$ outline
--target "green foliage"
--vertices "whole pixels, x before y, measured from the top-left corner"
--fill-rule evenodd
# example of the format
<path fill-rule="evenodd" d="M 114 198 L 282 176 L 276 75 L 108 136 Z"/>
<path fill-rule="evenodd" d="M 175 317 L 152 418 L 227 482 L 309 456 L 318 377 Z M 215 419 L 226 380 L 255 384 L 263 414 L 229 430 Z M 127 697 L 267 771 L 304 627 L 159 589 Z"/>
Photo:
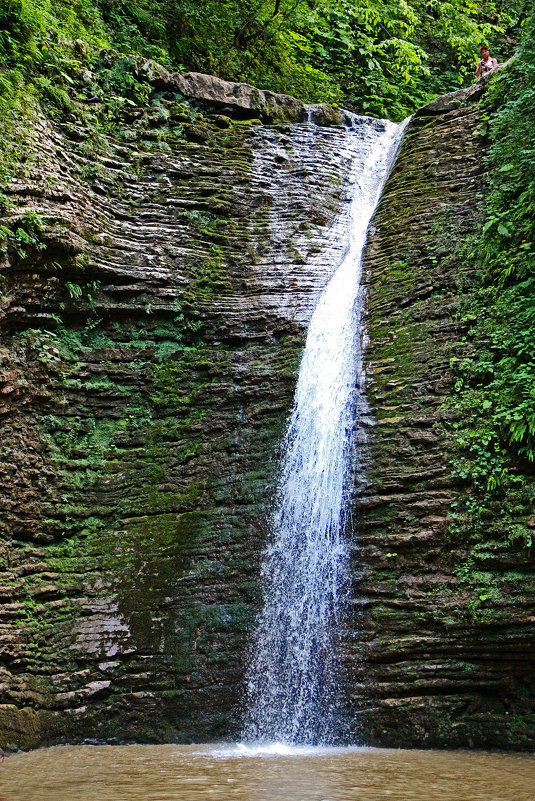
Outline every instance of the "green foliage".
<path fill-rule="evenodd" d="M 8 103 L 14 87 L 28 80 L 63 111 L 72 112 L 73 74 L 87 66 L 91 51 L 85 43 L 151 58 L 171 69 L 191 69 L 216 74 L 230 80 L 245 80 L 272 90 L 293 93 L 311 102 L 325 100 L 352 106 L 357 110 L 400 118 L 433 95 L 452 89 L 472 77 L 479 44 L 485 40 L 499 48 L 498 57 L 505 58 L 522 14 L 523 0 L 505 4 L 505 0 L 370 0 L 316 0 L 247 0 L 206 0 L 201 5 L 195 0 L 108 0 L 95 3 L 85 0 L 5 0 L 0 12 L 0 100 Z M 127 98 L 139 103 L 147 100 L 142 81 L 137 88 L 131 70 L 116 62 L 104 87 L 106 99 L 121 105 Z M 129 92 L 115 90 L 125 81 Z M 66 40 L 77 41 L 77 54 Z"/>
<path fill-rule="evenodd" d="M 65 282 L 65 288 L 66 288 L 70 298 L 73 300 L 77 300 L 82 297 L 83 291 L 81 287 L 77 284 L 69 282 Z"/>
<path fill-rule="evenodd" d="M 44 222 L 38 214 L 32 211 L 28 210 L 21 215 L 11 226 L 4 225 L 0 225 L 0 251 L 7 251 L 11 247 L 14 251 L 21 259 L 25 258 L 29 253 L 45 249 L 45 244 L 42 240 L 42 236 L 45 230 Z"/>
<path fill-rule="evenodd" d="M 498 448 L 503 445 L 512 447 L 520 456 L 532 462 L 535 458 L 535 358 L 533 350 L 533 333 L 535 329 L 535 189 L 535 147 L 532 134 L 535 121 L 535 57 L 527 45 L 517 60 L 494 83 L 487 102 L 493 110 L 489 125 L 492 144 L 489 157 L 491 172 L 489 196 L 485 199 L 486 219 L 476 253 L 481 272 L 482 284 L 468 310 L 471 336 L 485 343 L 468 369 L 466 364 L 458 365 L 460 380 L 475 391 L 478 387 L 484 390 L 482 406 L 489 432 L 487 438 Z"/>
<path fill-rule="evenodd" d="M 298 0 L 251 0 L 246 4 L 232 0 L 223 4 L 218 0 L 207 0 L 200 13 L 197 2 L 184 0 L 178 6 L 175 17 L 168 29 L 180 34 L 169 44 L 173 61 L 206 72 L 213 72 L 231 80 L 245 79 L 271 89 L 290 92 L 311 101 L 326 100 L 352 104 L 358 110 L 401 117 L 434 94 L 453 89 L 467 77 L 472 78 L 477 47 L 485 40 L 496 41 L 519 19 L 521 9 L 490 0 L 482 4 L 469 0 L 362 0 L 358 3 L 347 0 L 320 0 L 314 4 Z"/>
<path fill-rule="evenodd" d="M 476 282 L 462 312 L 467 335 L 462 349 L 469 355 L 452 359 L 456 382 L 458 420 L 453 423 L 453 432 L 458 451 L 453 470 L 460 479 L 470 482 L 473 490 L 452 511 L 453 521 L 460 516 L 476 538 L 484 531 L 507 531 L 509 542 L 531 547 L 532 535 L 526 524 L 526 511 L 532 507 L 534 486 L 533 465 L 535 458 L 535 358 L 533 348 L 533 335 L 535 328 L 535 255 L 534 251 L 535 151 L 532 133 L 535 123 L 535 57 L 529 46 L 535 27 L 533 18 L 526 26 L 526 43 L 517 59 L 494 80 L 485 101 L 484 128 L 490 137 L 488 190 L 484 197 L 474 198 L 474 213 L 482 213 L 483 221 L 480 234 L 466 257 L 465 267 L 475 274 Z M 494 509 L 492 519 L 488 520 L 489 509 Z"/>
<path fill-rule="evenodd" d="M 464 562 L 459 565 L 453 572 L 459 577 L 461 586 L 471 591 L 471 596 L 464 605 L 464 614 L 470 620 L 482 622 L 493 622 L 503 614 L 497 607 L 503 599 L 502 590 L 500 586 L 502 579 L 493 572 L 478 569 L 478 560 L 481 556 L 481 549 L 476 546 Z"/>
<path fill-rule="evenodd" d="M 46 0 L 42 2 L 32 2 L 32 0 L 5 0 L 0 9 L 0 60 L 11 67 L 23 68 L 29 63 L 39 61 L 41 57 L 39 43 L 46 35 L 49 17 L 50 3 Z"/>

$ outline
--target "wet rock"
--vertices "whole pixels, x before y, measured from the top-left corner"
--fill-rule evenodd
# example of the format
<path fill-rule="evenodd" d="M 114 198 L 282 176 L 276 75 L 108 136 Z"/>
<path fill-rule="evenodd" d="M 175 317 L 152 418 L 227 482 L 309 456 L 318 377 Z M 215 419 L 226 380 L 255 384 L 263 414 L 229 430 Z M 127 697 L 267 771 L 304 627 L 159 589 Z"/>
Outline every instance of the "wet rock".
<path fill-rule="evenodd" d="M 345 248 L 350 136 L 337 111 L 321 106 L 311 112 L 317 126 L 293 124 L 310 113 L 300 101 L 202 75 L 175 76 L 143 58 L 135 68 L 167 97 L 168 121 L 142 107 L 130 109 L 121 141 L 111 132 L 97 153 L 87 152 L 87 131 L 36 117 L 26 160 L 5 189 L 19 214 L 29 207 L 45 221 L 44 248 L 23 259 L 12 251 L 2 257 L 0 377 L 11 391 L 1 394 L 0 477 L 1 584 L 0 647 L 2 654 L 0 740 L 25 747 L 98 735 L 98 739 L 191 741 L 227 737 L 237 731 L 250 632 L 259 600 L 259 562 L 272 511 L 278 445 L 292 401 L 297 368 L 309 314 Z M 355 585 L 346 655 L 358 735 L 380 745 L 489 745 L 523 747 L 533 742 L 532 677 L 534 607 L 530 560 L 504 544 L 485 555 L 481 566 L 502 575 L 499 599 L 484 601 L 480 618 L 466 615 L 473 593 L 457 573 L 468 557 L 466 546 L 449 540 L 451 503 L 465 488 L 450 476 L 447 427 L 456 417 L 444 404 L 451 390 L 450 345 L 456 340 L 455 301 L 458 291 L 456 265 L 448 258 L 450 238 L 470 235 L 473 194 L 483 182 L 481 159 L 470 134 L 479 121 L 477 108 L 455 98 L 414 120 L 371 230 L 364 271 L 369 291 L 367 372 L 369 405 L 359 441 L 369 443 L 355 512 L 359 527 L 352 539 Z M 183 103 L 183 95 L 205 103 L 202 119 Z M 517 578 L 505 579 L 505 565 Z"/>
<path fill-rule="evenodd" d="M 0 476 L 2 516 L 0 647 L 7 673 L 2 678 L 1 738 L 27 746 L 59 739 L 77 741 L 97 731 L 105 738 L 196 740 L 226 736 L 240 725 L 237 714 L 250 629 L 259 600 L 259 557 L 267 535 L 277 450 L 292 399 L 299 357 L 310 313 L 344 248 L 347 208 L 341 188 L 348 176 L 350 133 L 346 128 L 260 124 L 259 115 L 302 114 L 302 103 L 239 89 L 236 102 L 259 103 L 252 112 L 213 115 L 214 103 L 201 118 L 175 96 L 160 132 L 154 113 L 140 140 L 110 136 L 96 156 L 85 152 L 86 135 L 73 137 L 71 125 L 36 119 L 40 154 L 6 188 L 19 214 L 28 204 L 45 221 L 46 247 L 25 261 L 10 253 L 2 262 L 2 295 L 11 299 L 2 308 L 0 380 L 16 390 L 1 394 Z M 124 124 L 129 132 L 137 131 L 146 110 L 140 106 Z M 148 65 L 147 76 L 170 90 L 169 75 Z M 18 710 L 32 705 L 31 725 L 22 730 Z M 220 111 L 234 100 L 224 95 Z M 179 137 L 173 126 L 184 123 Z"/>
<path fill-rule="evenodd" d="M 465 347 L 456 311 L 472 276 L 463 274 L 456 246 L 481 225 L 473 200 L 486 187 L 481 148 L 471 134 L 481 122 L 475 101 L 483 89 L 479 84 L 436 100 L 414 115 L 373 223 L 364 259 L 368 290 L 367 326 L 370 343 L 366 353 L 367 393 L 371 413 L 379 424 L 368 433 L 368 454 L 365 463 L 366 484 L 356 502 L 357 542 L 355 553 L 354 617 L 348 641 L 347 662 L 351 678 L 355 736 L 370 744 L 398 747 L 421 746 L 531 748 L 535 739 L 535 717 L 529 700 L 535 693 L 532 668 L 535 644 L 532 621 L 535 584 L 530 553 L 511 542 L 505 529 L 475 557 L 470 552 L 475 532 L 461 528 L 455 513 L 468 488 L 452 475 L 451 423 L 457 418 L 448 408 L 455 393 L 450 360 L 453 350 Z M 526 506 L 517 513 L 527 521 L 532 510 Z M 488 532 L 482 530 L 475 535 L 482 544 Z"/>

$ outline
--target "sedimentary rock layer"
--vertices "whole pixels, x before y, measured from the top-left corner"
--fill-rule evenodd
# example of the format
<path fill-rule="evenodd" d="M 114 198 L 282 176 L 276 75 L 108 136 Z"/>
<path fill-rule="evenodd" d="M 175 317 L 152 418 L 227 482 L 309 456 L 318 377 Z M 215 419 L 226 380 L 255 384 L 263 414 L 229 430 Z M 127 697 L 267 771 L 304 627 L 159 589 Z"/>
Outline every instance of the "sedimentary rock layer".
<path fill-rule="evenodd" d="M 120 119 L 91 131 L 65 113 L 52 121 L 35 112 L 30 124 L 10 130 L 16 162 L 0 203 L 3 243 L 0 298 L 1 670 L 0 743 L 26 746 L 66 739 L 208 740 L 237 731 L 249 632 L 259 600 L 259 567 L 272 501 L 277 449 L 292 402 L 297 365 L 311 308 L 344 249 L 350 162 L 347 133 L 337 113 L 320 106 L 310 113 L 323 127 L 273 122 L 302 116 L 302 105 L 258 95 L 249 88 L 220 87 L 202 110 L 184 104 L 184 95 L 212 91 L 198 76 L 181 85 L 149 62 L 137 65 L 154 90 L 146 106 L 123 105 Z M 469 535 L 455 519 L 455 504 L 468 490 L 451 472 L 452 378 L 449 362 L 467 351 L 456 316 L 472 277 L 461 273 L 457 245 L 471 235 L 483 197 L 483 138 L 472 136 L 480 118 L 465 95 L 433 105 L 414 119 L 373 224 L 364 270 L 369 291 L 367 368 L 370 411 L 360 422 L 360 439 L 368 438 L 360 463 L 352 543 L 355 579 L 346 655 L 354 735 L 374 744 L 530 746 L 533 742 L 533 565 L 529 552 L 510 544 L 498 525 L 475 561 Z M 257 112 L 268 125 L 242 120 Z"/>
<path fill-rule="evenodd" d="M 371 228 L 365 259 L 368 293 L 367 393 L 370 411 L 365 483 L 356 502 L 354 617 L 348 655 L 355 728 L 367 743 L 394 746 L 532 747 L 535 736 L 534 680 L 535 634 L 535 582 L 532 551 L 515 541 L 513 524 L 501 523 L 500 502 L 484 511 L 482 526 L 471 532 L 459 512 L 468 496 L 478 504 L 478 499 L 452 470 L 455 386 L 450 360 L 471 355 L 460 313 L 462 299 L 475 283 L 475 276 L 462 272 L 462 252 L 480 226 L 485 199 L 485 147 L 478 105 L 461 106 L 448 95 L 445 102 L 431 104 L 413 119 Z M 516 525 L 526 527 L 533 509 L 525 499 L 514 511 Z"/>
<path fill-rule="evenodd" d="M 2 700 L 0 726 L 2 743 L 28 747 L 57 739 L 104 738 L 154 740 L 204 740 L 228 735 L 237 726 L 249 631 L 258 602 L 259 553 L 264 544 L 271 503 L 276 453 L 293 395 L 295 375 L 309 312 L 344 248 L 350 158 L 347 129 L 284 125 L 267 127 L 189 111 L 161 87 L 155 105 L 126 111 L 123 127 L 93 142 L 92 132 L 68 120 L 56 124 L 37 114 L 30 127 L 13 131 L 26 155 L 6 186 L 4 225 L 9 232 L 2 257 L 1 338 L 1 594 Z"/>

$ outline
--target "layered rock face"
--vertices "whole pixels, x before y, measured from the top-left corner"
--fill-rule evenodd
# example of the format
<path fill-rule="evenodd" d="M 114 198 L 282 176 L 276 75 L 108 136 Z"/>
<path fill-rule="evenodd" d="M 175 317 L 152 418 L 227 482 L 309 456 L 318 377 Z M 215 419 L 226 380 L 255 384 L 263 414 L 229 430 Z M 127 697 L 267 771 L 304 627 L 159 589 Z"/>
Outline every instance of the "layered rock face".
<path fill-rule="evenodd" d="M 96 137 L 76 121 L 51 122 L 36 114 L 31 126 L 10 132 L 18 141 L 19 163 L 4 191 L 0 361 L 2 551 L 0 639 L 2 650 L 1 743 L 22 746 L 87 738 L 189 741 L 227 737 L 237 733 L 250 630 L 259 601 L 259 565 L 272 505 L 278 446 L 292 402 L 296 373 L 310 311 L 345 247 L 352 140 L 359 134 L 340 125 L 342 116 L 321 106 L 313 112 L 320 126 L 296 122 L 306 112 L 299 103 L 231 85 L 216 88 L 201 76 L 176 77 L 157 70 L 150 76 L 158 99 L 141 108 L 125 108 L 121 130 L 105 130 Z M 453 391 L 449 360 L 458 347 L 457 300 L 466 287 L 450 245 L 472 231 L 474 195 L 482 190 L 482 161 L 472 134 L 479 118 L 476 107 L 433 108 L 413 120 L 374 222 L 366 257 L 369 416 L 361 422 L 368 441 L 359 478 L 353 544 L 355 582 L 346 658 L 355 736 L 382 745 L 492 745 L 523 747 L 533 742 L 533 629 L 529 554 L 494 543 L 484 566 L 500 590 L 489 602 L 480 602 L 463 574 L 469 556 L 461 533 L 452 526 L 452 504 L 466 489 L 451 479 L 448 399 Z M 203 100 L 202 116 L 182 103 L 197 92 Z"/>
<path fill-rule="evenodd" d="M 460 104 L 459 95 L 423 108 L 410 123 L 396 165 L 386 186 L 369 235 L 365 266 L 368 294 L 367 392 L 370 409 L 366 480 L 356 501 L 357 537 L 354 542 L 355 610 L 348 660 L 356 728 L 370 745 L 531 748 L 535 739 L 534 626 L 535 577 L 532 551 L 515 541 L 514 529 L 532 524 L 529 497 L 518 502 L 513 526 L 502 523 L 501 501 L 483 511 L 483 527 L 471 532 L 459 510 L 467 503 L 478 504 L 478 497 L 452 472 L 455 391 L 451 360 L 471 356 L 460 313 L 462 298 L 475 286 L 475 276 L 462 272 L 462 251 L 479 228 L 485 201 L 484 156 L 478 106 Z"/>
<path fill-rule="evenodd" d="M 259 602 L 259 561 L 271 507 L 277 450 L 292 401 L 296 371 L 308 319 L 318 294 L 339 260 L 346 239 L 347 179 L 357 129 L 234 121 L 218 111 L 235 111 L 224 97 L 218 108 L 195 114 L 172 85 L 162 85 L 155 105 L 126 110 L 123 131 L 109 132 L 94 146 L 90 131 L 69 120 L 54 124 L 38 115 L 30 127 L 11 132 L 24 143 L 25 158 L 6 185 L 5 244 L 2 260 L 1 411 L 2 558 L 0 630 L 2 647 L 1 742 L 23 747 L 64 739 L 206 740 L 230 735 L 238 726 L 249 631 Z"/>

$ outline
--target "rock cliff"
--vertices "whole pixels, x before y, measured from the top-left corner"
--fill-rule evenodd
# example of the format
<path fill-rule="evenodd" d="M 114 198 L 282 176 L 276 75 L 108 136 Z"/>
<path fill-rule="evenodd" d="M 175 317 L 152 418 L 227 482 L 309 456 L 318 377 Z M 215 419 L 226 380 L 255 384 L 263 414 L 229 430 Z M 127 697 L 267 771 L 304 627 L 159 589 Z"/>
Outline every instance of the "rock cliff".
<path fill-rule="evenodd" d="M 339 112 L 321 106 L 308 111 L 300 103 L 239 85 L 218 87 L 205 76 L 170 76 L 148 62 L 135 67 L 149 79 L 152 91 L 144 107 L 124 106 L 119 124 L 93 132 L 73 114 L 52 119 L 35 109 L 30 123 L 11 128 L 13 165 L 3 193 L 0 371 L 2 548 L 0 631 L 2 684 L 0 740 L 23 748 L 60 740 L 205 740 L 229 736 L 237 731 L 248 636 L 259 600 L 259 560 L 271 507 L 278 445 L 292 401 L 296 370 L 311 309 L 343 249 L 352 136 Z M 459 340 L 456 299 L 467 288 L 450 244 L 469 235 L 475 222 L 473 197 L 482 190 L 482 161 L 473 132 L 478 123 L 478 108 L 463 97 L 460 108 L 432 108 L 415 117 L 375 218 L 367 252 L 369 417 L 364 421 L 368 442 L 356 505 L 354 614 L 345 640 L 356 733 L 370 743 L 401 745 L 493 745 L 523 747 L 534 741 L 532 602 L 531 558 L 503 545 L 490 548 L 484 568 L 495 576 L 501 592 L 480 608 L 462 572 L 467 559 L 461 532 L 451 530 L 452 503 L 465 488 L 451 479 L 448 399 L 452 382 L 449 359 Z M 318 125 L 297 123 L 308 112 Z"/>
<path fill-rule="evenodd" d="M 477 286 L 477 276 L 464 270 L 463 251 L 481 229 L 485 198 L 485 145 L 478 106 L 472 100 L 482 90 L 478 85 L 468 98 L 462 92 L 431 104 L 413 117 L 370 230 L 366 256 L 368 303 L 367 327 L 370 343 L 367 353 L 368 396 L 371 412 L 366 486 L 361 488 L 356 503 L 355 574 L 353 636 L 349 638 L 349 667 L 356 722 L 367 742 L 380 745 L 533 748 L 535 725 L 533 662 L 535 653 L 534 622 L 535 575 L 532 551 L 516 541 L 515 526 L 532 526 L 530 497 L 519 498 L 509 523 L 501 513 L 507 497 L 482 510 L 483 527 L 472 532 L 459 509 L 479 499 L 452 469 L 457 453 L 452 439 L 457 422 L 453 360 L 470 356 L 471 347 L 461 313 L 463 297 Z"/>
<path fill-rule="evenodd" d="M 249 631 L 258 599 L 258 564 L 271 504 L 276 453 L 293 395 L 296 370 L 309 314 L 344 245 L 350 143 L 359 130 L 282 123 L 263 126 L 241 107 L 235 120 L 219 112 L 235 112 L 226 99 L 201 111 L 184 103 L 184 94 L 152 74 L 157 100 L 125 111 L 121 128 L 96 136 L 78 120 L 51 120 L 36 111 L 29 126 L 16 125 L 10 133 L 19 151 L 5 189 L 2 267 L 1 410 L 2 559 L 0 624 L 2 651 L 1 740 L 24 747 L 61 739 L 203 740 L 227 735 L 239 725 L 234 715 L 241 694 Z M 319 106 L 309 111 L 322 123 L 327 110 Z M 270 107 L 287 108 L 285 98 L 273 98 Z"/>

